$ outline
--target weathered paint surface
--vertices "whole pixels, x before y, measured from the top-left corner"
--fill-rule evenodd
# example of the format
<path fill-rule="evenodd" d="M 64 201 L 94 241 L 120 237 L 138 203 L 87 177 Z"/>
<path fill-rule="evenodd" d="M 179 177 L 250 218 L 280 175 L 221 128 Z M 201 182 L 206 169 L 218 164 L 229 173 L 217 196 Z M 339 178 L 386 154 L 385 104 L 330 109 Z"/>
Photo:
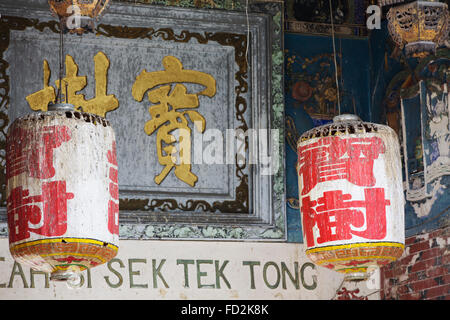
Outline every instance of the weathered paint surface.
<path fill-rule="evenodd" d="M 421 299 L 449 299 L 450 295 L 450 253 L 448 248 L 449 242 L 450 228 L 447 226 L 433 231 L 406 238 L 405 242 L 406 246 L 403 256 L 398 260 L 386 266 L 381 269 L 381 298 L 386 299 L 414 300 Z"/>
<path fill-rule="evenodd" d="M 365 273 L 370 268 L 389 263 L 399 257 L 403 253 L 404 233 L 403 202 L 399 146 L 395 132 L 386 126 L 364 127 L 358 122 L 339 123 L 334 122 L 335 129 L 330 125 L 315 129 L 314 137 L 304 138 L 298 144 L 299 164 L 298 168 L 300 203 L 304 240 L 308 255 L 316 264 L 344 273 Z M 310 133 L 305 133 L 302 137 L 308 137 Z"/>
<path fill-rule="evenodd" d="M 378 283 L 370 287 L 366 282 L 360 282 L 357 286 L 353 283 L 342 283 L 343 275 L 324 268 L 320 268 L 311 263 L 305 255 L 302 246 L 297 244 L 233 242 L 189 241 L 157 241 L 121 240 L 119 254 L 108 263 L 82 273 L 81 283 L 78 288 L 62 283 L 49 281 L 48 277 L 41 273 L 35 272 L 14 262 L 8 252 L 6 239 L 0 239 L 0 299 L 146 299 L 206 300 L 215 299 L 227 300 L 302 299 L 319 299 L 323 300 L 349 298 L 351 292 L 359 298 L 378 299 Z"/>
<path fill-rule="evenodd" d="M 48 272 L 70 269 L 76 271 L 95 266 L 106 262 L 116 255 L 118 242 L 118 205 L 117 166 L 114 131 L 106 120 L 90 114 L 70 111 L 58 112 L 37 113 L 17 119 L 9 128 L 7 140 L 7 201 L 9 236 L 11 254 L 20 262 L 31 265 L 37 270 Z"/>

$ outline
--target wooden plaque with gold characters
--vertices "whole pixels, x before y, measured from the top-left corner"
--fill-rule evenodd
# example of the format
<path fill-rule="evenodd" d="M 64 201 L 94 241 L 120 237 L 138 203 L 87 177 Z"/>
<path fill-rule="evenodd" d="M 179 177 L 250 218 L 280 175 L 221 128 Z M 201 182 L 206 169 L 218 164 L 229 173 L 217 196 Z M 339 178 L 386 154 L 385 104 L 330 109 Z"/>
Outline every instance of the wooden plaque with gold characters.
<path fill-rule="evenodd" d="M 61 73 L 59 56 L 60 20 L 51 14 L 47 1 L 6 0 L 1 3 L 0 36 L 0 82 L 4 90 L 0 97 L 1 131 L 5 133 L 9 123 L 27 114 L 47 111 L 47 105 L 61 95 L 63 101 L 74 105 L 76 110 L 101 116 L 108 120 L 116 133 L 117 160 L 119 172 L 120 237 L 127 239 L 195 239 L 284 241 L 286 237 L 285 219 L 283 57 L 282 32 L 283 3 L 279 1 L 252 1 L 248 4 L 244 1 L 187 2 L 167 1 L 166 6 L 152 5 L 151 1 L 135 4 L 119 1 L 110 2 L 92 33 L 65 33 Z M 4 187 L 0 192 L 1 205 L 5 208 L 7 195 Z"/>

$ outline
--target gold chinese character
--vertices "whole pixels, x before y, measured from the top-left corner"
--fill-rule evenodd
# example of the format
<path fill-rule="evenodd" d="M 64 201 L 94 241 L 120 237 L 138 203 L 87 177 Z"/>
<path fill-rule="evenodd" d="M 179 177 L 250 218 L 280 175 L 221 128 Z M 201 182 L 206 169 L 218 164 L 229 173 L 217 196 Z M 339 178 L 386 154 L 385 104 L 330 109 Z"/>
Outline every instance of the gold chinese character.
<path fill-rule="evenodd" d="M 30 106 L 34 110 L 40 110 L 47 111 L 47 106 L 50 102 L 54 102 L 56 97 L 55 90 L 53 87 L 49 86 L 49 82 L 51 73 L 47 59 L 43 63 L 44 83 L 44 87 L 43 89 L 28 96 L 26 98 Z M 42 107 L 45 103 L 45 109 Z"/>
<path fill-rule="evenodd" d="M 107 95 L 107 75 L 110 63 L 106 55 L 102 52 L 98 52 L 94 57 L 95 69 L 95 98 L 86 101 L 84 94 L 76 93 L 86 87 L 87 83 L 87 76 L 78 76 L 78 66 L 70 55 L 66 55 L 65 63 L 66 71 L 66 75 L 62 80 L 63 85 L 62 92 L 66 93 L 66 102 L 74 105 L 77 109 L 81 107 L 83 111 L 96 114 L 105 117 L 106 113 L 119 107 L 119 103 L 114 95 Z M 46 111 L 47 107 L 50 102 L 55 102 L 56 97 L 54 88 L 49 86 L 50 74 L 50 69 L 47 60 L 44 60 L 44 89 L 27 96 L 26 99 L 31 109 L 37 111 L 37 110 Z M 58 89 L 60 86 L 60 81 L 56 79 L 55 84 Z"/>
<path fill-rule="evenodd" d="M 180 111 L 180 109 L 193 109 L 199 106 L 199 95 L 213 97 L 216 93 L 216 80 L 210 75 L 202 72 L 191 70 L 184 70 L 181 62 L 173 56 L 165 56 L 162 61 L 165 71 L 148 72 L 144 70 L 137 77 L 132 89 L 132 94 L 135 100 L 142 101 L 145 93 L 149 90 L 154 89 L 147 94 L 150 102 L 155 104 L 148 109 L 152 119 L 147 121 L 143 130 L 150 136 L 157 130 L 157 154 L 159 163 L 165 167 L 160 174 L 156 176 L 154 180 L 159 185 L 174 167 L 174 176 L 193 187 L 199 178 L 191 172 L 191 130 L 188 125 L 186 114 L 195 125 L 198 132 L 204 132 L 206 124 L 204 117 L 196 111 L 192 110 Z M 187 93 L 187 89 L 182 83 L 191 83 L 203 85 L 205 89 L 199 93 L 193 94 Z M 179 134 L 179 142 L 173 134 L 176 129 Z M 178 142 L 178 148 L 174 143 Z M 172 84 L 175 84 L 172 91 Z M 155 89 L 158 85 L 163 85 Z"/>

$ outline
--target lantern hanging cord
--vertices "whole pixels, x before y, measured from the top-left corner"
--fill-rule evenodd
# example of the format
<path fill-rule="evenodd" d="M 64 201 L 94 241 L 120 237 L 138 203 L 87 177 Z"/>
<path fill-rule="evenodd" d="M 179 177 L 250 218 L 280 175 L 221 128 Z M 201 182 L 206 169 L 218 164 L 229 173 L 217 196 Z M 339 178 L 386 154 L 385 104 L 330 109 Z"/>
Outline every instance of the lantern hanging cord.
<path fill-rule="evenodd" d="M 335 35 L 334 26 L 332 4 L 331 0 L 329 0 L 330 13 L 330 17 L 332 30 L 332 39 L 334 58 L 335 72 L 336 88 L 337 92 L 338 110 L 339 116 L 341 113 L 340 95 L 339 93 L 340 91 L 339 86 L 338 75 L 338 71 L 336 55 Z"/>
<path fill-rule="evenodd" d="M 419 10 L 420 10 L 419 6 L 419 2 L 417 0 L 416 7 L 416 20 L 417 20 L 419 24 L 418 29 L 418 37 L 419 41 L 421 39 L 421 35 L 420 20 Z M 433 2 L 434 2 L 434 0 L 430 0 Z"/>
<path fill-rule="evenodd" d="M 248 70 L 248 53 L 250 37 L 250 29 L 249 22 L 248 7 L 249 3 L 247 2 L 250 0 L 246 0 L 246 6 L 245 10 L 246 14 L 247 32 L 247 33 L 246 49 L 245 56 L 247 67 Z"/>
<path fill-rule="evenodd" d="M 64 48 L 63 29 L 63 23 L 61 18 L 60 21 L 60 37 L 59 44 L 60 48 L 59 53 L 59 83 L 58 92 L 57 96 L 58 96 L 59 103 L 62 103 L 62 88 L 63 68 L 64 70 L 63 61 Z M 67 99 L 67 95 L 66 93 L 66 97 Z"/>

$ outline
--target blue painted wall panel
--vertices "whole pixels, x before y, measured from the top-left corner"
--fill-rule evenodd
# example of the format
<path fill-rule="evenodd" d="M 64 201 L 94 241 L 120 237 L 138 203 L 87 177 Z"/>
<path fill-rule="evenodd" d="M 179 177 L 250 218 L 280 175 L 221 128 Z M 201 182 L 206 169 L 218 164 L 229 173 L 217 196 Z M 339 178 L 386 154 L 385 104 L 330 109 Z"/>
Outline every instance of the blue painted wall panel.
<path fill-rule="evenodd" d="M 331 121 L 333 115 L 338 113 L 338 104 L 336 98 L 336 85 L 332 38 L 325 36 L 316 36 L 285 33 L 285 95 L 286 117 L 291 124 L 287 126 L 293 137 L 298 136 L 315 126 Z M 366 121 L 371 121 L 370 98 L 370 90 L 369 47 L 367 38 L 356 39 L 336 38 L 335 42 L 339 74 L 338 79 L 341 95 L 341 113 L 355 113 Z M 286 170 L 287 190 L 286 198 L 295 202 L 298 197 L 298 183 L 296 169 L 297 156 L 294 139 L 288 139 L 286 146 Z M 293 205 L 287 204 L 287 225 L 289 242 L 303 242 L 302 237 L 300 214 L 296 207 L 297 203 Z"/>

